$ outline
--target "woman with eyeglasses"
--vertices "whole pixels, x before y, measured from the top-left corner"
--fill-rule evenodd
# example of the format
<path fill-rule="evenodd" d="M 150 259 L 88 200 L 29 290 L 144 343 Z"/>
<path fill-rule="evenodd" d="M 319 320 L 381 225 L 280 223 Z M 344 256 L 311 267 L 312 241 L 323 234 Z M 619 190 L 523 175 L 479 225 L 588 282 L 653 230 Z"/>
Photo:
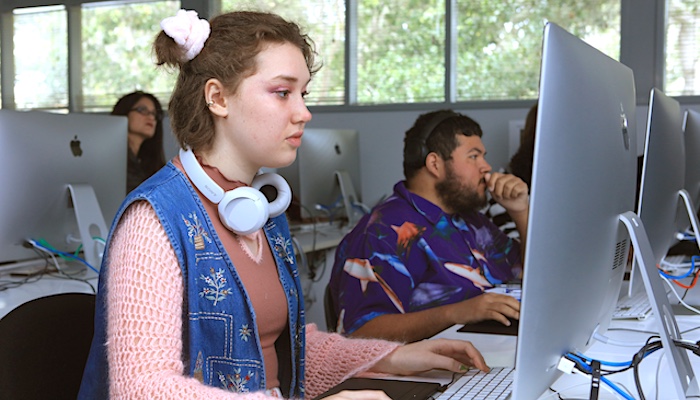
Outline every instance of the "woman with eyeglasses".
<path fill-rule="evenodd" d="M 128 117 L 127 181 L 126 191 L 128 193 L 165 165 L 165 159 L 163 145 L 162 107 L 159 101 L 154 95 L 141 91 L 135 91 L 120 98 L 113 108 L 112 115 L 123 115 Z"/>

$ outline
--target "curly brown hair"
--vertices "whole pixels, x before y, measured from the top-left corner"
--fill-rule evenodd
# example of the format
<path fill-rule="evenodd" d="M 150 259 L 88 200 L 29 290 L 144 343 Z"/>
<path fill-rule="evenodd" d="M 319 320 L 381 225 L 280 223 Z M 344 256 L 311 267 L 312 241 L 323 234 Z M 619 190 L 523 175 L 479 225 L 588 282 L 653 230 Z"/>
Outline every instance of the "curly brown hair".
<path fill-rule="evenodd" d="M 307 34 L 303 33 L 298 25 L 272 13 L 249 11 L 237 11 L 219 15 L 210 21 L 211 32 L 201 52 L 190 61 L 182 61 L 182 48 L 162 30 L 153 43 L 158 66 L 169 66 L 180 71 L 168 108 L 173 132 L 181 147 L 189 146 L 194 150 L 208 150 L 212 143 L 214 135 L 214 123 L 212 115 L 207 110 L 206 101 L 203 94 L 205 83 L 210 79 L 218 79 L 229 93 L 235 93 L 243 79 L 256 73 L 256 56 L 270 43 L 290 43 L 301 49 L 311 76 L 320 69 L 315 63 L 316 54 L 313 42 Z"/>

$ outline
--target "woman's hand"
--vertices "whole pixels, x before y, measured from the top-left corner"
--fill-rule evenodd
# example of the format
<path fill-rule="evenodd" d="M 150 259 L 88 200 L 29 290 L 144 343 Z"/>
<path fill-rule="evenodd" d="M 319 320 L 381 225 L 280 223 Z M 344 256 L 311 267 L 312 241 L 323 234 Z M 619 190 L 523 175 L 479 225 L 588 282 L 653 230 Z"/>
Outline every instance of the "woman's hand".
<path fill-rule="evenodd" d="M 421 341 L 403 345 L 379 361 L 370 371 L 398 375 L 410 375 L 435 369 L 441 369 L 456 372 L 465 372 L 471 367 L 475 367 L 485 372 L 490 370 L 480 352 L 469 341 L 446 339 L 428 339 Z"/>

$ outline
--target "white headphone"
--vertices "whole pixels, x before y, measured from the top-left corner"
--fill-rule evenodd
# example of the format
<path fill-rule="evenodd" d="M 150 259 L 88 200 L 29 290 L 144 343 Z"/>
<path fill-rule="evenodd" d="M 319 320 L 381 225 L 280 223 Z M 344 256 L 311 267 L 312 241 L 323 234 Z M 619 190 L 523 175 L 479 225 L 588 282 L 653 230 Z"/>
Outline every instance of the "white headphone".
<path fill-rule="evenodd" d="M 250 187 L 244 186 L 225 192 L 215 181 L 208 176 L 197 160 L 190 148 L 186 150 L 180 149 L 179 153 L 181 162 L 186 173 L 193 183 L 209 200 L 218 205 L 218 212 L 223 225 L 235 233 L 242 235 L 248 235 L 260 229 L 270 217 L 275 217 L 285 212 L 291 201 L 291 190 L 288 184 L 282 176 L 272 173 L 258 174 L 253 180 Z M 274 186 L 278 194 L 274 201 L 268 202 L 264 194 L 258 189 L 268 185 Z"/>

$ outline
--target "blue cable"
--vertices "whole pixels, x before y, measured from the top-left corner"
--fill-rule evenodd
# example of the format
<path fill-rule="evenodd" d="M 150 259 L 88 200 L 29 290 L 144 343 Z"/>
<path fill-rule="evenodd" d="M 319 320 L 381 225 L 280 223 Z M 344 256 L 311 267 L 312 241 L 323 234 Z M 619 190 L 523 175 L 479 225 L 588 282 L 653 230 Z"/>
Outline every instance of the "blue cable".
<path fill-rule="evenodd" d="M 691 241 L 696 241 L 697 237 L 696 239 L 694 232 L 690 230 L 687 230 L 683 232 L 678 232 L 677 238 L 680 240 Z"/>
<path fill-rule="evenodd" d="M 601 376 L 601 381 L 602 381 L 623 397 L 628 400 L 635 400 L 634 398 L 604 376 Z"/>
<path fill-rule="evenodd" d="M 596 360 L 602 365 L 625 368 L 631 365 L 633 361 L 625 362 L 613 362 L 601 360 Z M 581 360 L 587 364 L 593 360 L 593 359 L 579 352 L 575 354 L 571 353 L 568 354 L 574 357 L 578 357 Z M 649 351 L 645 352 L 642 358 L 644 358 L 658 350 L 662 349 L 660 348 L 653 349 Z"/>
<path fill-rule="evenodd" d="M 587 357 L 581 355 L 581 356 L 571 353 L 566 354 L 573 359 L 579 367 L 589 374 L 592 374 L 592 368 L 584 361 Z M 634 398 L 604 376 L 600 376 L 601 381 L 608 385 L 612 389 L 627 400 L 635 400 Z M 603 364 L 603 362 L 600 363 Z"/>
<path fill-rule="evenodd" d="M 700 259 L 700 257 L 696 256 L 692 256 L 691 259 L 691 268 L 684 274 L 680 276 L 672 275 L 668 274 L 664 271 L 660 269 L 659 270 L 660 274 L 668 279 L 675 280 L 683 279 L 688 277 L 694 273 L 695 269 L 695 265 L 696 259 Z"/>
<path fill-rule="evenodd" d="M 49 246 L 45 246 L 33 239 L 27 240 L 34 246 L 57 255 L 69 258 L 74 259 L 80 262 L 85 265 L 96 273 L 100 272 L 96 269 L 84 259 L 75 255 L 71 253 L 61 251 Z"/>
<path fill-rule="evenodd" d="M 614 367 L 627 367 L 631 365 L 633 361 L 623 362 L 607 362 L 609 361 L 598 360 L 602 366 L 603 365 Z M 584 354 L 580 353 L 576 353 L 575 355 L 580 358 L 586 361 L 587 362 L 591 362 L 593 359 L 584 355 Z"/>

